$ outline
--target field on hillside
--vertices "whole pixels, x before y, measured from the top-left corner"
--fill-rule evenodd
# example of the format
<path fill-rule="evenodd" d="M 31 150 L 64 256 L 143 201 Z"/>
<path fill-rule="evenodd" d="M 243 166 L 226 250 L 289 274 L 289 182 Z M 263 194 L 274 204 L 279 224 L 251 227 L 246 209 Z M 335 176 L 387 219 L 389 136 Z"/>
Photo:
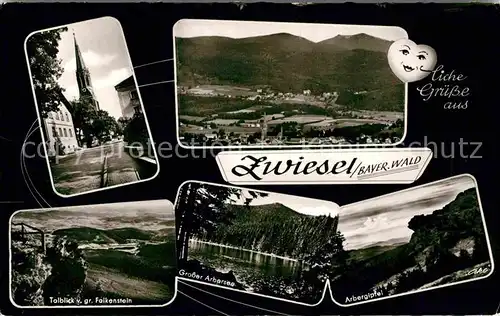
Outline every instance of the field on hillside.
<path fill-rule="evenodd" d="M 175 254 L 175 238 L 167 242 L 138 246 L 132 254 L 128 250 L 115 249 L 85 249 L 84 255 L 89 265 L 85 287 L 85 296 L 90 297 L 98 290 L 116 297 L 131 298 L 135 303 L 139 302 L 143 304 L 164 304 L 175 294 L 174 281 L 176 270 L 175 256 L 166 259 L 165 254 Z"/>

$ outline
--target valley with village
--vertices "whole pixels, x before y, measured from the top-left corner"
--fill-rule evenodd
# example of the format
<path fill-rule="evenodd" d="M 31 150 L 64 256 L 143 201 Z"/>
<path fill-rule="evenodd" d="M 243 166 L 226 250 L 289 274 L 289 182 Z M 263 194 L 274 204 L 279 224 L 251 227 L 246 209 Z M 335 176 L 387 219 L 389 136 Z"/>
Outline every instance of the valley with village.
<path fill-rule="evenodd" d="M 311 95 L 311 89 L 297 94 L 292 93 L 275 92 L 271 89 L 254 89 L 237 87 L 204 85 L 192 88 L 180 87 L 179 91 L 181 102 L 192 102 L 202 106 L 196 115 L 180 115 L 181 140 L 191 146 L 189 140 L 208 143 L 217 141 L 221 144 L 236 145 L 300 145 L 304 144 L 317 145 L 383 144 L 391 144 L 400 142 L 404 127 L 404 112 L 388 111 L 356 110 L 336 103 L 340 95 L 336 92 L 325 92 L 320 95 Z M 228 111 L 219 113 L 204 114 L 203 105 L 209 107 L 212 102 L 215 108 L 226 102 Z M 370 94 L 370 91 L 354 92 L 354 95 Z"/>
<path fill-rule="evenodd" d="M 257 145 L 326 145 L 391 144 L 399 143 L 403 139 L 405 128 L 405 85 L 394 77 L 387 64 L 385 53 L 391 42 L 362 33 L 350 36 L 339 35 L 318 43 L 290 34 L 280 33 L 271 35 L 236 39 L 213 36 L 205 36 L 190 38 L 176 38 L 177 62 L 177 97 L 179 138 L 182 144 L 189 146 L 210 145 L 234 146 Z"/>

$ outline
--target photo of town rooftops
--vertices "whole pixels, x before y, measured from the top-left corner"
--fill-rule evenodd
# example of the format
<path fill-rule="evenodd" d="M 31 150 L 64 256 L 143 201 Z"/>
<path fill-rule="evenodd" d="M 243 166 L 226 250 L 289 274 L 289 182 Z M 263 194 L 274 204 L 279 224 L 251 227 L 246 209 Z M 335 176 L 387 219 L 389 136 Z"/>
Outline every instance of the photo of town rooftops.
<path fill-rule="evenodd" d="M 366 146 L 394 145 L 402 142 L 406 131 L 406 85 L 392 73 L 387 60 L 387 52 L 391 43 L 408 35 L 401 27 L 240 21 L 198 20 L 185 19 L 175 23 L 173 31 L 175 45 L 176 95 L 179 143 L 187 147 L 236 147 L 259 146 L 273 147 L 292 146 Z"/>

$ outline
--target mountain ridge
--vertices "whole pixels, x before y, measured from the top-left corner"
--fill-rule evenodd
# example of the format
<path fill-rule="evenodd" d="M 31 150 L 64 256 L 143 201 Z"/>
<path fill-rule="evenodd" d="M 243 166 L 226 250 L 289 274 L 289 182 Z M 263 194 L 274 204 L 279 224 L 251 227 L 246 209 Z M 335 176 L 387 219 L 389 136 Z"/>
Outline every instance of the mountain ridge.
<path fill-rule="evenodd" d="M 136 240 L 149 241 L 154 239 L 154 238 L 163 235 L 159 232 L 148 231 L 132 227 L 128 227 L 109 229 L 101 229 L 89 227 L 74 227 L 72 228 L 67 228 L 55 230 L 50 234 L 60 237 L 65 237 L 81 242 L 104 243 L 125 243 L 129 240 L 133 239 Z"/>
<path fill-rule="evenodd" d="M 316 42 L 301 36 L 283 32 L 272 34 L 253 36 L 241 38 L 237 38 L 226 36 L 213 36 L 209 35 L 205 36 L 185 37 L 175 37 L 176 41 L 178 40 L 192 41 L 200 44 L 209 41 L 215 41 L 219 44 L 240 43 L 261 43 L 268 44 L 267 41 L 275 41 L 274 46 L 276 43 L 287 44 L 294 44 L 292 48 L 297 49 L 298 41 L 303 45 L 309 45 L 310 47 L 303 47 L 299 50 L 311 51 L 346 50 L 354 50 L 358 49 L 376 52 L 381 52 L 386 53 L 392 42 L 381 38 L 363 33 L 359 33 L 351 35 L 339 35 Z"/>
<path fill-rule="evenodd" d="M 334 37 L 318 42 L 318 44 L 327 45 L 335 45 L 344 49 L 349 50 L 359 49 L 375 51 L 380 52 L 387 53 L 392 41 L 390 41 L 364 33 L 360 33 L 352 35 L 338 35 Z"/>
<path fill-rule="evenodd" d="M 295 38 L 304 40 L 313 44 L 322 44 L 334 40 L 359 40 L 372 39 L 377 40 L 383 42 L 392 43 L 393 41 L 388 40 L 362 32 L 351 35 L 345 35 L 339 34 L 332 37 L 328 38 L 318 41 L 314 41 L 306 38 L 302 36 L 289 33 L 285 32 L 279 32 L 277 33 L 244 37 L 236 37 L 213 35 L 193 36 L 189 37 L 185 37 L 175 36 L 175 39 L 184 39 L 188 40 L 190 39 L 194 40 L 199 39 L 210 39 L 233 40 L 237 40 L 241 41 L 250 40 L 272 38 Z"/>

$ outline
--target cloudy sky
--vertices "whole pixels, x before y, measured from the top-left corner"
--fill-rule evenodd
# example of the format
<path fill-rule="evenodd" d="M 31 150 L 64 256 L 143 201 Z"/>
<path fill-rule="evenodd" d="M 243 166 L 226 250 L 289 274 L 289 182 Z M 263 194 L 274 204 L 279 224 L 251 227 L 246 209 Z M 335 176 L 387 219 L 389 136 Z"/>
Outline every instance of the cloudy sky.
<path fill-rule="evenodd" d="M 314 199 L 282 194 L 271 193 L 266 197 L 260 197 L 252 200 L 251 205 L 261 205 L 279 203 L 299 213 L 303 214 L 316 216 L 323 215 L 327 215 L 334 216 L 338 215 L 340 209 L 339 205 L 333 202 Z M 244 197 L 251 197 L 247 190 L 242 190 L 243 199 L 238 200 L 233 198 L 237 202 L 234 204 L 244 204 Z"/>
<path fill-rule="evenodd" d="M 37 210 L 23 210 L 14 215 L 11 222 L 16 223 L 23 222 L 41 229 L 47 232 L 59 229 L 78 227 L 91 227 L 99 229 L 110 229 L 124 227 L 134 227 L 140 229 L 157 231 L 164 228 L 171 227 L 169 221 L 175 220 L 173 204 L 167 200 L 153 200 L 147 201 L 117 203 L 77 206 Z"/>
<path fill-rule="evenodd" d="M 342 207 L 339 218 L 339 229 L 346 238 L 345 249 L 357 249 L 377 245 L 383 245 L 409 241 L 412 232 L 407 226 L 410 219 L 416 215 L 427 215 L 453 201 L 459 193 L 475 186 L 474 181 L 468 175 L 438 182 L 415 188 L 390 194 L 348 205 Z"/>
<path fill-rule="evenodd" d="M 198 20 L 184 19 L 179 21 L 174 25 L 173 34 L 176 37 L 183 37 L 185 38 L 203 36 L 220 36 L 234 38 L 241 38 L 259 36 L 281 33 L 287 33 L 305 38 L 313 42 L 317 42 L 334 37 L 338 35 L 351 35 L 363 33 L 390 41 L 394 41 L 403 38 L 408 38 L 407 32 L 403 29 L 399 27 L 389 26 L 367 26 L 326 24 L 292 23 L 264 22 L 240 21 L 204 20 Z"/>
<path fill-rule="evenodd" d="M 59 52 L 58 56 L 62 61 L 62 65 L 64 72 L 59 81 L 60 85 L 67 90 L 63 93 L 69 101 L 79 97 L 76 76 L 76 65 L 73 32 L 74 32 L 85 63 L 90 72 L 94 90 L 101 109 L 108 111 L 108 113 L 116 118 L 122 117 L 118 96 L 114 86 L 132 75 L 132 66 L 128 54 L 127 48 L 121 28 L 116 19 L 106 17 L 72 24 L 68 25 L 68 31 L 61 34 L 62 39 L 59 43 Z"/>

